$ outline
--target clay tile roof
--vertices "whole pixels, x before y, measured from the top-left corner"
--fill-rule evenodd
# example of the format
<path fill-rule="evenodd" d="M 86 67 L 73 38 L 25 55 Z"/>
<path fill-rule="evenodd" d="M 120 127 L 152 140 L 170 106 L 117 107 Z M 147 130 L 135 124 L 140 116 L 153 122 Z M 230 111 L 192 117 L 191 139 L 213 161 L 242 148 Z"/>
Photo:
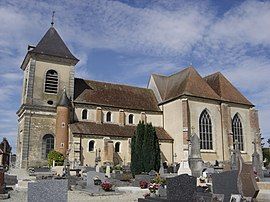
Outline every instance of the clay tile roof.
<path fill-rule="evenodd" d="M 115 124 L 110 124 L 102 123 L 104 124 L 99 124 L 92 122 L 77 122 L 69 125 L 72 133 L 74 134 L 89 135 L 98 136 L 119 137 L 131 138 L 135 133 L 136 129 L 136 126 L 132 125 L 126 125 L 122 126 Z M 163 128 L 159 127 L 155 127 L 157 135 L 159 140 L 166 140 L 173 141 L 173 139 Z"/>
<path fill-rule="evenodd" d="M 250 101 L 239 92 L 226 78 L 226 77 L 219 72 L 212 74 L 205 77 L 204 78 L 204 79 L 215 92 L 219 95 L 221 100 L 232 102 L 236 103 L 249 105 L 253 105 Z"/>
<path fill-rule="evenodd" d="M 58 33 L 54 27 L 50 27 L 49 29 L 37 45 L 33 50 L 29 51 L 31 53 L 36 53 L 48 55 L 55 56 L 63 58 L 70 59 L 77 61 L 79 61 L 70 51 Z"/>
<path fill-rule="evenodd" d="M 119 108 L 123 108 L 139 110 L 144 111 L 160 111 L 155 95 L 151 89 L 135 87 L 131 86 L 102 82 L 90 80 L 85 80 L 77 78 L 75 80 L 75 84 L 74 101 L 77 102 L 87 103 L 101 105 L 110 106 Z"/>
<path fill-rule="evenodd" d="M 218 99 L 219 99 L 219 97 L 215 92 L 205 81 L 193 67 L 189 67 L 177 73 L 167 77 L 158 75 L 153 75 L 153 77 L 155 81 L 163 101 L 169 100 L 177 97 L 183 95 L 189 95 L 201 97 L 205 98 Z"/>

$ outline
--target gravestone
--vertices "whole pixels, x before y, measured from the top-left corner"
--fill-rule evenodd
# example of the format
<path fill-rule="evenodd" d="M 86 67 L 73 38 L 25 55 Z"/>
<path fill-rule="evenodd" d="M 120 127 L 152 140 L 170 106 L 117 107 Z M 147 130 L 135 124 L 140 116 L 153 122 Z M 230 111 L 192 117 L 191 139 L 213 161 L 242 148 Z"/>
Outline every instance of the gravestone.
<path fill-rule="evenodd" d="M 111 166 L 107 164 L 106 167 L 106 174 L 105 175 L 109 178 L 111 178 L 110 167 Z"/>
<path fill-rule="evenodd" d="M 152 178 L 156 177 L 157 173 L 155 170 L 152 170 L 147 174 Z"/>
<path fill-rule="evenodd" d="M 233 170 L 231 171 L 227 171 L 220 173 L 213 173 L 212 176 L 213 194 L 224 194 L 224 201 L 226 202 L 230 200 L 231 194 L 239 194 L 238 187 L 238 172 L 237 170 Z"/>
<path fill-rule="evenodd" d="M 196 190 L 196 185 L 197 181 L 196 177 L 190 176 L 186 174 L 183 174 L 172 178 L 168 178 L 167 181 L 167 199 L 170 201 L 179 200 L 177 201 L 185 202 L 189 202 L 193 200 L 194 194 Z"/>
<path fill-rule="evenodd" d="M 256 143 L 256 139 L 255 138 L 253 142 L 252 142 L 254 146 L 254 151 L 252 155 L 252 163 L 254 171 L 255 171 L 260 178 L 264 177 L 263 176 L 262 168 L 262 164 L 261 162 L 259 153 L 257 152 L 256 145 L 257 141 Z"/>
<path fill-rule="evenodd" d="M 202 173 L 201 172 L 203 168 L 203 162 L 201 157 L 200 146 L 200 140 L 196 133 L 193 132 L 193 134 L 190 139 L 191 144 L 190 145 L 190 151 L 188 159 L 189 165 L 191 170 L 192 176 L 199 177 L 200 177 Z"/>
<path fill-rule="evenodd" d="M 259 192 L 259 189 L 256 181 L 255 178 L 253 170 L 253 166 L 250 164 L 248 164 L 244 163 L 242 157 L 240 157 L 239 160 L 240 165 L 239 168 L 239 178 L 240 182 L 238 184 L 238 188 L 240 193 L 245 197 L 249 197 L 256 198 Z"/>
<path fill-rule="evenodd" d="M 177 172 L 178 175 L 185 174 L 191 175 L 191 169 L 190 169 L 188 161 L 181 161 L 180 164 L 179 168 Z"/>
<path fill-rule="evenodd" d="M 36 201 L 43 202 L 48 202 L 46 201 L 55 202 L 67 202 L 68 198 L 68 180 L 39 180 L 41 181 L 33 182 L 29 182 L 28 185 L 28 202 L 38 202 Z"/>
<path fill-rule="evenodd" d="M 97 177 L 102 181 L 102 182 L 106 180 L 105 174 L 103 173 L 92 171 L 88 171 L 87 174 L 87 186 L 89 187 L 94 185 L 94 181 L 93 179 Z"/>

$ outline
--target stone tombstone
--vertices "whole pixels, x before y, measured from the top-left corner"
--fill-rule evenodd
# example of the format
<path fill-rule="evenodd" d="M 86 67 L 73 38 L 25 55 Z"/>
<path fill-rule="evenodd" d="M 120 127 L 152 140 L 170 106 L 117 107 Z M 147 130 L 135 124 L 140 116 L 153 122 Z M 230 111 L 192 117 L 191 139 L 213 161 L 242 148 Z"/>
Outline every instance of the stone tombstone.
<path fill-rule="evenodd" d="M 94 181 L 93 179 L 97 177 L 103 182 L 103 180 L 104 182 L 106 178 L 104 173 L 97 172 L 93 171 L 88 171 L 87 174 L 87 186 L 89 187 L 94 185 Z"/>
<path fill-rule="evenodd" d="M 250 164 L 248 164 L 244 163 L 242 157 L 239 160 L 240 165 L 239 172 L 239 178 L 238 189 L 241 194 L 245 197 L 249 197 L 256 198 L 259 192 L 259 190 L 255 177 L 253 170 L 253 166 Z"/>
<path fill-rule="evenodd" d="M 164 169 L 162 161 L 161 160 L 160 165 L 159 174 L 164 174 Z"/>
<path fill-rule="evenodd" d="M 48 202 L 46 201 L 55 202 L 67 202 L 68 198 L 68 180 L 64 179 L 66 180 L 41 180 L 36 182 L 32 182 L 28 183 L 28 202 Z"/>
<path fill-rule="evenodd" d="M 259 153 L 257 152 L 256 145 L 257 143 L 255 138 L 253 142 L 252 142 L 254 146 L 254 151 L 252 155 L 252 163 L 254 171 L 256 171 L 257 175 L 261 178 L 263 177 L 262 170 L 262 164 L 261 162 Z"/>
<path fill-rule="evenodd" d="M 223 202 L 224 200 L 224 194 L 213 194 L 212 197 L 211 202 Z"/>
<path fill-rule="evenodd" d="M 188 161 L 181 161 L 180 164 L 179 168 L 177 172 L 178 175 L 185 174 L 191 175 L 192 173 L 191 174 L 191 169 L 190 169 Z"/>
<path fill-rule="evenodd" d="M 233 194 L 232 196 L 231 194 L 230 202 L 241 202 L 241 198 L 242 198 L 240 194 Z"/>
<path fill-rule="evenodd" d="M 4 176 L 4 170 L 2 169 L 0 169 L 0 194 L 4 194 L 5 192 L 5 185 L 4 178 L 5 174 Z"/>
<path fill-rule="evenodd" d="M 158 173 L 154 170 L 151 170 L 148 174 L 151 178 L 155 178 L 157 174 Z"/>
<path fill-rule="evenodd" d="M 111 178 L 110 167 L 110 165 L 108 163 L 106 166 L 106 172 L 105 173 L 106 177 Z"/>
<path fill-rule="evenodd" d="M 100 168 L 98 164 L 97 164 L 95 168 L 96 172 L 100 172 Z"/>
<path fill-rule="evenodd" d="M 224 201 L 226 202 L 230 200 L 231 194 L 239 194 L 238 187 L 238 172 L 237 170 L 233 170 L 231 171 L 227 171 L 220 173 L 213 173 L 212 175 L 212 179 L 213 193 L 216 194 L 224 194 Z"/>
<path fill-rule="evenodd" d="M 190 145 L 190 151 L 189 155 L 188 160 L 192 175 L 196 177 L 200 177 L 202 173 L 203 166 L 203 162 L 201 157 L 200 146 L 200 140 L 196 133 L 193 132 L 193 133 L 190 139 L 191 144 Z"/>
<path fill-rule="evenodd" d="M 186 174 L 183 174 L 178 176 L 170 178 L 167 178 L 167 199 L 170 201 L 177 200 L 183 202 L 188 202 L 192 201 L 196 190 L 196 185 L 197 181 L 196 177 L 191 176 Z"/>

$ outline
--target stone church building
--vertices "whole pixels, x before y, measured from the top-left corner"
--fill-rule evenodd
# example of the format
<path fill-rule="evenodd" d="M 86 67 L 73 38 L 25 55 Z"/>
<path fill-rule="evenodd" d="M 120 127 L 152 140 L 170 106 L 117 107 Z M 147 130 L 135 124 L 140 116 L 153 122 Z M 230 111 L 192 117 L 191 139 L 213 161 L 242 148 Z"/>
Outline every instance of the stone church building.
<path fill-rule="evenodd" d="M 131 153 L 130 142 L 139 121 L 150 123 L 155 127 L 160 144 L 162 160 L 169 164 L 183 160 L 188 158 L 189 135 L 194 132 L 200 137 L 202 157 L 204 161 L 229 161 L 234 140 L 238 140 L 243 157 L 247 162 L 252 160 L 253 147 L 252 143 L 254 139 L 260 140 L 259 131 L 258 114 L 253 104 L 234 87 L 220 72 L 203 77 L 191 66 L 169 76 L 151 74 L 147 88 L 75 78 L 76 65 L 79 60 L 70 51 L 53 26 L 52 25 L 36 46 L 29 46 L 28 51 L 21 65 L 24 74 L 21 105 L 17 112 L 18 118 L 17 157 L 19 167 L 24 168 L 46 165 L 48 152 L 54 149 L 68 156 L 72 165 L 78 164 L 94 166 L 96 157 L 100 156 L 101 163 L 109 162 L 125 165 L 130 163 Z M 258 148 L 260 148 L 260 144 L 257 140 Z"/>

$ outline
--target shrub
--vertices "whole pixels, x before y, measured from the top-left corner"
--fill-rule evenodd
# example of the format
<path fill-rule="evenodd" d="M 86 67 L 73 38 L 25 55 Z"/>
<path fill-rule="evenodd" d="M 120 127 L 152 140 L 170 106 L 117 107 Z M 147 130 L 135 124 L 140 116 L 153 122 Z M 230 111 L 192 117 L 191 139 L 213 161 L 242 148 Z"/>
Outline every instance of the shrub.
<path fill-rule="evenodd" d="M 55 164 L 59 166 L 62 166 L 64 162 L 64 157 L 62 153 L 61 155 L 61 153 L 54 150 L 53 150 L 49 152 L 48 155 L 48 162 L 49 166 L 52 166 L 53 165 L 53 161 L 55 161 Z"/>

